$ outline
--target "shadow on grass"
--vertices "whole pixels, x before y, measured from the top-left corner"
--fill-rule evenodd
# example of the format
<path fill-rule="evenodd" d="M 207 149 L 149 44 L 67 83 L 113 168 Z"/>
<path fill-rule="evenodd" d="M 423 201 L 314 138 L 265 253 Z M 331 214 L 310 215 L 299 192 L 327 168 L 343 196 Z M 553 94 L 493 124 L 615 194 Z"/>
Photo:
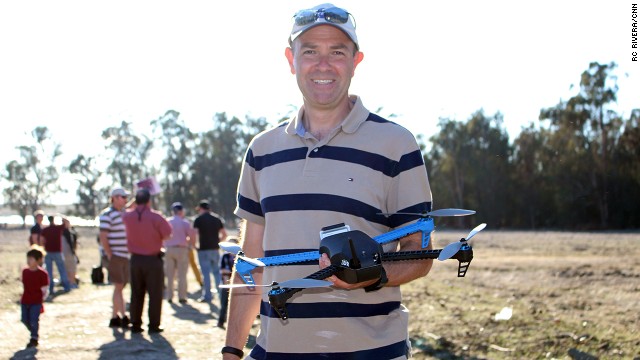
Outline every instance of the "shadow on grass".
<path fill-rule="evenodd" d="M 124 360 L 127 359 L 167 359 L 169 360 L 178 359 L 176 352 L 170 342 L 160 334 L 151 334 L 146 337 L 142 334 L 135 334 L 118 329 L 113 330 L 115 340 L 109 343 L 103 345 L 99 347 L 100 354 L 99 359 L 103 360 L 112 359 Z M 130 334 L 131 338 L 127 339 L 127 334 Z"/>
<path fill-rule="evenodd" d="M 36 355 L 38 351 L 37 348 L 26 348 L 15 352 L 13 356 L 9 359 L 12 360 L 18 360 L 37 359 Z"/>
<path fill-rule="evenodd" d="M 198 309 L 189 304 L 176 304 L 174 303 L 170 305 L 174 311 L 173 317 L 183 320 L 191 321 L 196 324 L 206 324 L 208 320 L 213 319 L 212 313 L 203 313 Z"/>

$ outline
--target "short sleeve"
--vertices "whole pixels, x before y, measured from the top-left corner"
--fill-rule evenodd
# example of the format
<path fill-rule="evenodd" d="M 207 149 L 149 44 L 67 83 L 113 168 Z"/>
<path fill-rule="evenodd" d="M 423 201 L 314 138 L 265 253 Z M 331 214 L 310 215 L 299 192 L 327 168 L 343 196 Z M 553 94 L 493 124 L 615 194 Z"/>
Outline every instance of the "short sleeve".
<path fill-rule="evenodd" d="M 109 230 L 111 227 L 111 219 L 108 215 L 108 213 L 104 213 L 99 217 L 100 225 L 100 230 Z"/>
<path fill-rule="evenodd" d="M 390 213 L 401 212 L 410 212 L 419 213 L 431 210 L 432 201 L 432 197 L 425 164 L 419 147 L 415 139 L 412 134 L 407 131 L 402 136 L 407 137 L 397 143 L 403 144 L 402 154 L 396 165 L 396 169 L 389 185 L 387 193 L 387 208 Z M 408 216 L 394 215 L 389 218 L 390 223 L 390 227 L 395 228 L 416 220 L 415 216 Z"/>
<path fill-rule="evenodd" d="M 237 205 L 234 213 L 241 218 L 259 224 L 264 224 L 265 220 L 260 201 L 260 193 L 257 178 L 257 172 L 254 166 L 254 157 L 252 148 L 255 141 L 255 138 L 247 151 L 242 167 L 237 193 Z"/>

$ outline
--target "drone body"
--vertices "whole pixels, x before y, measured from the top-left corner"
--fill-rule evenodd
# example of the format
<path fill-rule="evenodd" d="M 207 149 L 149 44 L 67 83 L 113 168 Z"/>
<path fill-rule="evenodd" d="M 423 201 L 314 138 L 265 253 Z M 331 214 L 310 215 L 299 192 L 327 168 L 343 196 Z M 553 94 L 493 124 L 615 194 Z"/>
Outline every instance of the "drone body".
<path fill-rule="evenodd" d="M 356 231 L 341 232 L 322 239 L 320 245 L 320 254 L 327 254 L 332 264 L 340 269 L 336 274 L 338 278 L 348 283 L 353 284 L 380 278 L 383 274 L 382 259 L 383 250 L 382 245 L 361 231 Z"/>

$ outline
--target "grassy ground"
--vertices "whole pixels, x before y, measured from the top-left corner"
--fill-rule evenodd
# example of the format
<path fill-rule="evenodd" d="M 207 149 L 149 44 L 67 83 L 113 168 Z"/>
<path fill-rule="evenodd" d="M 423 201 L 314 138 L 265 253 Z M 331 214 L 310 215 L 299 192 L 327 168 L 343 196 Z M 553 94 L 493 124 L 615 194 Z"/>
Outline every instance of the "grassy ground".
<path fill-rule="evenodd" d="M 436 263 L 428 277 L 404 286 L 405 304 L 411 311 L 410 331 L 415 359 L 579 359 L 608 358 L 633 359 L 640 356 L 640 233 L 611 234 L 542 232 L 497 232 L 485 231 L 473 239 L 475 257 L 466 278 L 457 278 L 455 262 Z M 110 314 L 111 287 L 89 285 L 90 268 L 98 261 L 95 229 L 81 229 L 80 267 L 79 274 L 83 282 L 79 290 L 57 296 L 53 302 L 45 305 L 46 311 L 41 318 L 41 346 L 36 350 L 23 350 L 29 336 L 19 319 L 20 272 L 24 262 L 27 234 L 21 230 L 0 230 L 0 358 L 31 359 L 198 359 L 217 358 L 224 338 L 224 331 L 215 327 L 218 310 L 217 301 L 210 305 L 195 302 L 199 287 L 190 273 L 190 301 L 186 306 L 163 304 L 163 325 L 167 330 L 160 335 L 135 335 L 106 327 Z M 434 243 L 441 247 L 465 234 L 441 232 Z M 511 308 L 513 315 L 509 320 L 497 321 L 493 317 L 505 307 Z"/>

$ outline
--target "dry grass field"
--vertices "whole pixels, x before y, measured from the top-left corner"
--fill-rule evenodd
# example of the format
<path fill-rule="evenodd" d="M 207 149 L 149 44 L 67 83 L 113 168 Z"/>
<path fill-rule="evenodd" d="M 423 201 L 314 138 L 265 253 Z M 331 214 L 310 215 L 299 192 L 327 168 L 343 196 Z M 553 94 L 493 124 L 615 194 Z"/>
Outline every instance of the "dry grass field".
<path fill-rule="evenodd" d="M 472 240 L 475 258 L 465 278 L 457 278 L 455 261 L 436 262 L 429 277 L 404 286 L 405 304 L 411 311 L 410 331 L 415 359 L 634 359 L 640 356 L 640 233 L 497 232 L 485 230 Z M 190 302 L 185 306 L 163 303 L 163 324 L 167 330 L 159 335 L 137 335 L 108 328 L 111 286 L 93 286 L 89 282 L 90 269 L 98 260 L 95 229 L 81 229 L 80 267 L 79 274 L 83 282 L 78 290 L 57 296 L 53 302 L 45 305 L 46 311 L 41 318 L 41 346 L 36 349 L 23 349 L 30 336 L 19 320 L 20 270 L 23 266 L 27 232 L 22 230 L 0 230 L 0 359 L 217 359 L 225 332 L 215 327 L 219 304 L 196 303 L 198 285 L 190 274 Z M 463 236 L 465 232 L 438 232 L 435 244 L 439 248 Z M 496 320 L 494 315 L 509 307 L 513 315 L 507 320 Z"/>

